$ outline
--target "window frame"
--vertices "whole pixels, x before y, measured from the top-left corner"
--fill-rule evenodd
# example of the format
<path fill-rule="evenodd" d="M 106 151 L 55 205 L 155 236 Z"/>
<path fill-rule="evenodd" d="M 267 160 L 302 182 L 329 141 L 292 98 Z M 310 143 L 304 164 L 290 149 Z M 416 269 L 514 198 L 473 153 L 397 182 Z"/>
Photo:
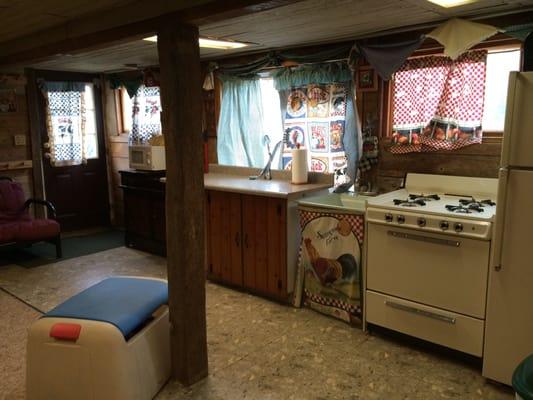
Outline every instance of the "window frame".
<path fill-rule="evenodd" d="M 119 135 L 127 135 L 131 133 L 131 129 L 129 130 L 125 128 L 124 117 L 125 107 L 124 100 L 124 96 L 129 96 L 126 90 L 123 86 L 115 90 L 115 101 L 117 120 L 117 131 Z"/>
<path fill-rule="evenodd" d="M 381 109 L 384 110 L 381 114 L 383 119 L 381 137 L 391 140 L 392 134 L 393 99 L 394 77 L 387 81 L 382 81 L 380 97 Z M 523 43 L 515 39 L 502 39 L 494 40 L 494 44 L 490 40 L 472 48 L 471 50 L 480 49 L 484 49 L 490 52 L 516 50 L 520 50 L 520 65 L 522 64 L 523 56 Z M 443 55 L 443 47 L 421 49 L 417 51 L 408 59 L 431 56 Z M 503 131 L 485 131 L 484 129 L 482 143 L 501 143 L 503 136 Z"/>

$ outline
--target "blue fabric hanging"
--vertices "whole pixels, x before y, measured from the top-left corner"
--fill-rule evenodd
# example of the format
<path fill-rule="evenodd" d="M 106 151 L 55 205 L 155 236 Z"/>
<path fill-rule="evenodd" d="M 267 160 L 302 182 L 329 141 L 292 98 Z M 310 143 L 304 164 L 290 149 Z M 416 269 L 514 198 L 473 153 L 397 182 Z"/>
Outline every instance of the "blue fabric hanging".
<path fill-rule="evenodd" d="M 412 53 L 420 47 L 425 38 L 422 34 L 419 38 L 405 42 L 389 44 L 362 44 L 358 43 L 354 46 L 356 51 L 363 55 L 366 60 L 372 65 L 383 80 L 389 80 L 394 73 L 402 66 L 407 58 L 412 55 Z"/>
<path fill-rule="evenodd" d="M 263 129 L 263 112 L 261 100 L 261 87 L 258 79 L 242 79 L 221 75 L 222 87 L 222 98 L 218 129 L 217 151 L 219 164 L 254 167 L 262 167 L 265 162 L 265 153 L 261 141 L 264 134 Z"/>
<path fill-rule="evenodd" d="M 506 35 L 517 38 L 518 39 L 522 41 L 525 41 L 528 36 L 533 32 L 533 22 L 529 23 L 509 26 L 503 29 Z"/>

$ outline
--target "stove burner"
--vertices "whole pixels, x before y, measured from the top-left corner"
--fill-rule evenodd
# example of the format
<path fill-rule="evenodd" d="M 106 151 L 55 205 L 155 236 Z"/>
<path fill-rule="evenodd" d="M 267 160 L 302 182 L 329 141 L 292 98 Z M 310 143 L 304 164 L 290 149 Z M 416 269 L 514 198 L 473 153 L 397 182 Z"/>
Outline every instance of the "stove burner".
<path fill-rule="evenodd" d="M 434 194 L 429 195 L 419 194 L 409 194 L 409 199 L 412 200 L 432 201 L 433 200 L 440 200 L 440 198 L 438 195 Z"/>
<path fill-rule="evenodd" d="M 456 213 L 458 213 L 469 214 L 473 212 L 477 212 L 479 213 L 484 211 L 484 209 L 476 202 L 477 203 L 472 203 L 457 205 L 445 205 L 445 208 L 449 211 Z"/>
<path fill-rule="evenodd" d="M 460 198 L 459 203 L 464 206 L 469 206 L 474 205 L 481 208 L 481 207 L 486 206 L 494 206 L 497 204 L 496 203 L 490 200 L 485 200 L 477 201 L 473 198 L 469 199 L 461 199 Z"/>
<path fill-rule="evenodd" d="M 420 199 L 416 198 L 418 199 L 410 199 L 404 200 L 394 199 L 393 201 L 394 205 L 397 205 L 405 207 L 416 207 L 425 206 L 426 204 L 424 200 Z"/>

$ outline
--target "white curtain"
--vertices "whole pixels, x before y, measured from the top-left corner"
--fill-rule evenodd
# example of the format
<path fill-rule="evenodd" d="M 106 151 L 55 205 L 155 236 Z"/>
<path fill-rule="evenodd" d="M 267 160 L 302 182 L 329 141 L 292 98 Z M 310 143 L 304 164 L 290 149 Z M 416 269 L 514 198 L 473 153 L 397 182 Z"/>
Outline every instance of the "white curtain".
<path fill-rule="evenodd" d="M 75 82 L 43 82 L 41 87 L 45 96 L 46 104 L 46 112 L 48 141 L 47 145 L 49 149 L 48 156 L 53 166 L 74 165 L 78 165 L 86 162 L 87 158 L 84 144 L 85 134 L 86 115 L 85 108 L 85 83 Z"/>

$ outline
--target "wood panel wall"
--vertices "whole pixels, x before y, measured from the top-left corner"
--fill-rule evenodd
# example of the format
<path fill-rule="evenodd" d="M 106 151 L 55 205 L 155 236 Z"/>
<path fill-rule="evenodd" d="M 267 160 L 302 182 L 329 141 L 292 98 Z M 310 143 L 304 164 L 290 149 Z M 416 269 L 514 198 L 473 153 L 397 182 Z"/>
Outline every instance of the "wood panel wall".
<path fill-rule="evenodd" d="M 128 135 L 119 131 L 119 125 L 118 121 L 120 108 L 118 103 L 119 101 L 116 91 L 110 88 L 109 82 L 105 81 L 103 93 L 104 127 L 105 131 L 108 169 L 108 176 L 110 199 L 111 221 L 112 225 L 116 227 L 122 227 L 124 224 L 124 207 L 122 190 L 119 186 L 120 182 L 119 170 L 129 170 L 128 139 Z"/>
<path fill-rule="evenodd" d="M 0 75 L 0 90 L 14 91 L 16 95 L 16 112 L 0 112 L 0 176 L 9 176 L 14 180 L 22 184 L 26 197 L 33 197 L 33 187 L 31 163 L 31 142 L 29 128 L 29 122 L 26 92 L 26 79 L 21 75 Z M 15 135 L 23 135 L 26 141 L 25 145 L 15 145 Z"/>

